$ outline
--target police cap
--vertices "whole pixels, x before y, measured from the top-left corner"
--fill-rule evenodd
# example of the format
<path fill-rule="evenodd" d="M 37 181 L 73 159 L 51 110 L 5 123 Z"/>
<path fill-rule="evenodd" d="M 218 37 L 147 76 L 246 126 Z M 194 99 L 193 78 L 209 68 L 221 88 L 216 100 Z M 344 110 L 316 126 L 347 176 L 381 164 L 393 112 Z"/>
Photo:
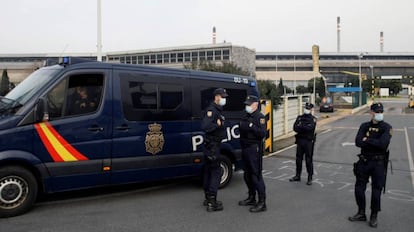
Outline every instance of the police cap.
<path fill-rule="evenodd" d="M 306 101 L 305 108 L 309 110 L 313 108 L 315 106 L 311 103 L 307 102 Z"/>
<path fill-rule="evenodd" d="M 228 95 L 225 89 L 223 88 L 218 88 L 214 90 L 213 94 L 214 96 L 219 95 L 224 98 L 228 97 Z"/>
<path fill-rule="evenodd" d="M 256 96 L 252 95 L 248 95 L 246 98 L 246 100 L 244 102 L 245 105 L 250 105 L 255 102 L 259 102 L 259 98 Z"/>
<path fill-rule="evenodd" d="M 382 113 L 384 110 L 382 103 L 378 102 L 377 103 L 373 103 L 370 108 L 371 110 L 372 111 L 376 113 Z"/>

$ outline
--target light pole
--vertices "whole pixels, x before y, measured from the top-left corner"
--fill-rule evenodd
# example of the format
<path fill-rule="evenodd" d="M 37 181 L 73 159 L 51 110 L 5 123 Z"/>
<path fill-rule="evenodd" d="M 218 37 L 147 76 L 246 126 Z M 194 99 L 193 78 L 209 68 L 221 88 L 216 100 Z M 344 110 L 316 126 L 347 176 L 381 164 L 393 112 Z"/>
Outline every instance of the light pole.
<path fill-rule="evenodd" d="M 363 53 L 361 53 L 358 55 L 359 65 L 359 106 L 363 105 L 362 104 L 362 83 L 361 68 L 361 60 L 363 56 Z"/>
<path fill-rule="evenodd" d="M 371 84 L 372 84 L 371 88 L 372 88 L 371 92 L 372 96 L 371 97 L 372 101 L 374 101 L 375 95 L 375 81 L 373 73 L 374 66 L 372 65 L 370 65 L 371 73 Z"/>
<path fill-rule="evenodd" d="M 101 0 L 97 0 L 97 61 L 102 61 L 102 25 L 101 8 Z"/>

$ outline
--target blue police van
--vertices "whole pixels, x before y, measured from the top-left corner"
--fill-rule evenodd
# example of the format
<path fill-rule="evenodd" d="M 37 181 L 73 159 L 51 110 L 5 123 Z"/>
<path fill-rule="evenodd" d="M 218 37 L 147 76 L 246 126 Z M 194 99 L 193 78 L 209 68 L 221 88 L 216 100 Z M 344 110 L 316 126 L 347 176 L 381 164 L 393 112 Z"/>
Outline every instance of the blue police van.
<path fill-rule="evenodd" d="M 224 111 L 226 118 L 227 135 L 221 148 L 221 158 L 222 176 L 220 186 L 224 187 L 231 179 L 233 171 L 239 169 L 241 152 L 239 142 L 238 122 L 244 111 L 243 102 L 247 95 L 258 95 L 255 79 L 251 77 L 210 72 L 97 62 L 84 60 L 77 58 L 66 57 L 59 60 L 59 64 L 44 67 L 34 72 L 8 94 L 0 99 L 0 217 L 8 217 L 22 214 L 31 208 L 39 194 L 58 192 L 104 186 L 161 180 L 173 178 L 197 176 L 201 175 L 203 166 L 203 133 L 201 129 L 201 120 L 205 114 L 204 109 L 212 102 L 214 89 L 221 87 L 226 89 L 229 95 Z"/>

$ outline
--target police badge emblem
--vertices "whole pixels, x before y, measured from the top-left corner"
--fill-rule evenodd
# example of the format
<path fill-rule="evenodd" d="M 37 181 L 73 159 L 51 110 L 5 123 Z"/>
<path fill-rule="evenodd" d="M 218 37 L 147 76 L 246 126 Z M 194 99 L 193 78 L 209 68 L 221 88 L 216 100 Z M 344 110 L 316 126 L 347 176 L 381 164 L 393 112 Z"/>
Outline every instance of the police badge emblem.
<path fill-rule="evenodd" d="M 146 151 L 154 155 L 161 151 L 162 151 L 164 143 L 164 138 L 162 130 L 161 132 L 162 127 L 160 124 L 154 123 L 149 125 L 148 126 L 149 131 L 147 132 L 145 141 Z"/>

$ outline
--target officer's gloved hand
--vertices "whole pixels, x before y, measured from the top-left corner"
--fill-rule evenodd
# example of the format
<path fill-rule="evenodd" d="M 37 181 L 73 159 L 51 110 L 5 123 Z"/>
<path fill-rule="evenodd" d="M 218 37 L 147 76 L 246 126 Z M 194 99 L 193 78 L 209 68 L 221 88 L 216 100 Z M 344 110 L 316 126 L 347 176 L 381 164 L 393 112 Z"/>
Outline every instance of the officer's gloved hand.
<path fill-rule="evenodd" d="M 217 159 L 215 155 L 207 155 L 207 159 L 210 161 L 216 161 L 216 159 Z"/>
<path fill-rule="evenodd" d="M 240 124 L 240 128 L 246 130 L 248 130 L 249 126 L 249 122 L 247 121 L 241 121 Z"/>

